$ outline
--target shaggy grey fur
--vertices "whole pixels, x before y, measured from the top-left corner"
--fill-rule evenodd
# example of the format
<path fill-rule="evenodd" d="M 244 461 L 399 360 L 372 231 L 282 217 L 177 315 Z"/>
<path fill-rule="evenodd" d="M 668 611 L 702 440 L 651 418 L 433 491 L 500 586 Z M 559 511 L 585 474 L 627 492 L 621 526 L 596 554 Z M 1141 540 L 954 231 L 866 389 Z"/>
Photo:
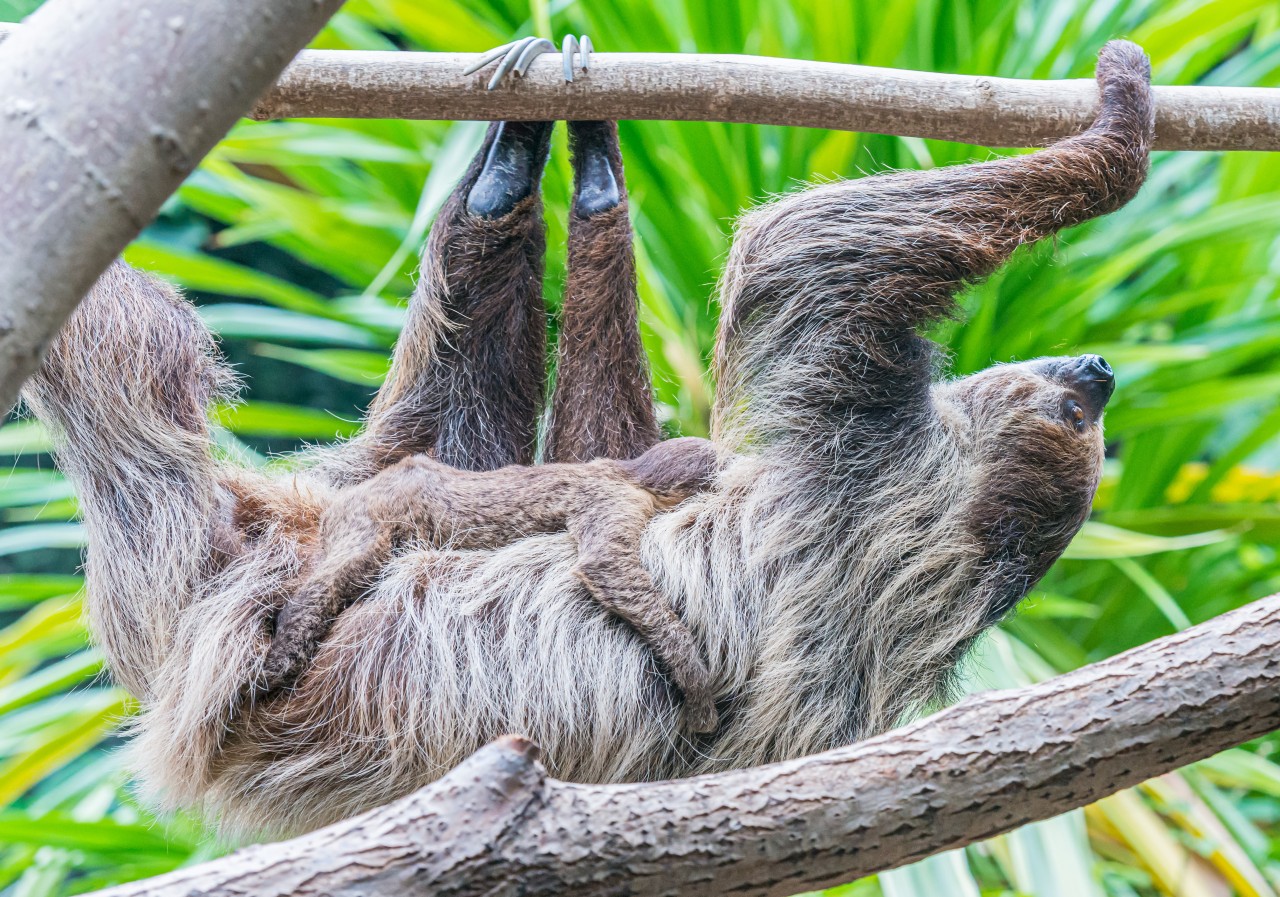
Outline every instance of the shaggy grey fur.
<path fill-rule="evenodd" d="M 196 807 L 230 828 L 297 832 L 381 804 L 430 781 L 501 732 L 520 732 L 540 743 L 553 775 L 584 781 L 633 781 L 719 770 L 804 755 L 882 731 L 945 690 L 953 666 L 973 639 L 1017 601 L 1062 551 L 1087 514 L 1101 465 L 1101 406 L 1079 364 L 1064 359 L 1002 366 L 959 381 L 935 381 L 936 350 L 915 331 L 954 310 L 955 291 L 1001 265 L 1015 247 L 1121 206 L 1144 179 L 1153 123 L 1146 58 L 1134 45 L 1113 42 L 1100 55 L 1102 112 L 1088 132 L 1028 156 L 926 172 L 880 176 L 811 188 L 753 211 L 743 219 L 723 280 L 714 440 L 735 455 L 714 486 L 653 519 L 640 545 L 643 561 L 707 656 L 721 720 L 717 732 L 693 741 L 678 728 L 680 698 L 639 638 L 593 601 L 573 573 L 579 559 L 568 534 L 536 535 L 494 550 L 409 549 L 390 559 L 364 601 L 344 612 L 295 690 L 248 706 L 240 698 L 261 673 L 274 608 L 299 573 L 308 528 L 337 495 L 335 483 L 370 465 L 366 443 L 336 449 L 333 462 L 273 481 L 213 460 L 203 405 L 229 382 L 197 317 L 171 290 L 120 265 L 107 272 L 60 337 L 26 395 L 39 416 L 61 433 L 60 462 L 79 487 L 88 534 L 89 615 L 115 677 L 142 700 L 130 751 L 146 793 L 166 806 Z M 258 494 L 264 510 L 248 551 L 228 536 L 238 495 Z M 395 407 L 407 406 L 415 352 L 398 352 Z"/>

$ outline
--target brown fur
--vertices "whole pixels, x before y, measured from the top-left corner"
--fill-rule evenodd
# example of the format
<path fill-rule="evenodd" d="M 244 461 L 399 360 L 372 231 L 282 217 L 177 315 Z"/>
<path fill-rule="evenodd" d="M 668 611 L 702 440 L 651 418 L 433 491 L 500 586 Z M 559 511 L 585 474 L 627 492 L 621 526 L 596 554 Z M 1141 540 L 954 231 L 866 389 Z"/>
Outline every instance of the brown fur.
<path fill-rule="evenodd" d="M 658 443 L 659 435 L 649 383 L 649 371 L 636 322 L 636 273 L 621 153 L 618 146 L 616 122 L 571 122 L 569 128 L 577 176 L 574 202 L 569 215 L 568 274 L 558 340 L 558 361 L 546 451 L 548 461 L 587 461 L 596 458 L 634 458 Z M 600 200 L 600 172 L 583 170 L 606 161 L 620 200 L 615 204 Z"/>
<path fill-rule="evenodd" d="M 460 471 L 424 455 L 412 455 L 362 483 L 340 490 L 318 521 L 318 534 L 298 535 L 314 544 L 314 557 L 303 583 L 285 596 L 264 663 L 265 692 L 288 686 L 308 667 L 336 617 L 373 585 L 394 551 L 412 544 L 451 549 L 494 549 L 535 534 L 567 532 L 576 544 L 579 560 L 575 573 L 599 603 L 630 624 L 662 663 L 685 698 L 687 724 L 691 732 L 713 732 L 717 719 L 707 668 L 689 631 L 656 588 L 635 552 L 653 513 L 671 508 L 712 483 L 718 466 L 714 447 L 704 439 L 684 438 L 659 444 L 634 461 L 597 460 L 589 463 L 507 467 L 485 472 Z M 254 508 L 253 513 L 288 521 L 299 518 L 295 508 Z"/>
<path fill-rule="evenodd" d="M 636 478 L 619 462 L 523 467 L 532 453 L 532 426 L 541 397 L 541 378 L 532 365 L 543 349 L 540 204 L 532 192 L 545 160 L 548 123 L 494 125 L 433 230 L 406 333 L 397 346 L 393 374 L 370 410 L 370 427 L 343 453 L 359 464 L 332 477 L 343 489 L 308 531 L 297 531 L 293 496 L 282 501 L 241 488 L 234 524 L 249 535 L 265 519 L 312 548 L 302 586 L 285 590 L 258 689 L 269 693 L 291 684 L 309 664 L 334 619 L 370 585 L 395 548 L 416 543 L 458 549 L 496 548 L 530 534 L 567 531 L 578 544 L 582 560 L 575 572 L 594 598 L 633 625 L 663 664 L 686 699 L 689 724 L 695 733 L 714 729 L 716 716 L 705 665 L 689 633 L 639 565 L 633 549 L 654 511 L 672 506 L 708 484 L 716 462 L 708 443 L 678 439 L 648 452 Z M 569 127 L 574 152 L 575 198 L 570 225 L 569 266 L 553 412 L 547 435 L 547 458 L 581 461 L 634 458 L 656 444 L 658 435 L 637 321 L 634 262 L 616 123 L 572 122 Z M 506 207 L 514 197 L 514 208 L 490 219 L 474 212 L 475 205 Z M 399 456 L 403 460 L 361 481 Z"/>
<path fill-rule="evenodd" d="M 462 181 L 443 206 L 424 253 L 422 269 L 388 379 L 370 407 L 367 430 L 321 471 L 336 483 L 358 482 L 406 455 L 426 452 L 454 467 L 477 471 L 533 461 L 537 420 L 542 408 L 546 349 L 546 315 L 542 292 L 545 246 L 541 199 L 535 190 L 499 219 L 485 219 L 467 210 L 467 197 L 499 132 L 492 126 Z M 545 161 L 545 149 L 533 161 L 534 188 Z"/>
<path fill-rule="evenodd" d="M 246 685 L 261 681 L 275 607 L 303 572 L 310 549 L 295 522 L 387 464 L 427 449 L 455 451 L 472 434 L 483 467 L 527 456 L 531 419 L 507 420 L 513 393 L 527 410 L 540 376 L 515 388 L 481 366 L 528 375 L 519 327 L 489 327 L 485 343 L 468 341 L 469 319 L 451 315 L 456 300 L 488 308 L 474 284 L 507 290 L 512 272 L 485 281 L 494 257 L 531 272 L 541 231 L 519 215 L 478 225 L 455 200 L 437 223 L 391 379 L 371 414 L 367 435 L 273 480 L 214 460 L 202 407 L 228 380 L 196 315 L 167 289 L 117 264 L 99 283 L 58 339 L 26 396 L 60 436 L 59 461 L 77 484 L 89 537 L 87 606 L 112 672 L 143 704 L 131 748 L 144 791 L 162 805 L 196 807 L 231 828 L 296 832 L 381 804 L 433 779 L 495 735 L 515 730 L 537 740 L 554 775 L 578 781 L 635 781 L 721 770 L 794 757 L 878 733 L 945 694 L 957 659 L 1056 559 L 1087 513 L 1102 463 L 1101 407 L 1071 359 L 1000 366 L 963 380 L 938 379 L 938 351 L 916 331 L 955 309 L 955 292 L 998 267 L 1017 246 L 1121 206 L 1143 182 L 1153 126 L 1147 62 L 1138 48 L 1113 42 L 1098 60 L 1103 109 L 1090 130 L 1032 155 L 967 166 L 821 185 L 754 210 L 742 220 L 723 278 L 713 440 L 726 463 L 712 485 L 650 520 L 636 546 L 655 587 L 685 623 L 706 660 L 720 719 L 715 732 L 693 740 L 680 726 L 681 699 L 644 642 L 598 603 L 575 573 L 584 559 L 569 533 L 535 534 L 490 550 L 408 546 L 390 556 L 361 600 L 342 613 L 293 689 L 245 704 Z M 276 492 L 250 546 L 231 557 L 215 548 L 240 495 Z M 513 309 L 475 320 L 533 320 L 530 296 L 504 292 Z M 464 246 L 458 235 L 480 233 L 493 239 Z M 1074 422 L 1071 402 L 1087 405 L 1087 419 Z"/>

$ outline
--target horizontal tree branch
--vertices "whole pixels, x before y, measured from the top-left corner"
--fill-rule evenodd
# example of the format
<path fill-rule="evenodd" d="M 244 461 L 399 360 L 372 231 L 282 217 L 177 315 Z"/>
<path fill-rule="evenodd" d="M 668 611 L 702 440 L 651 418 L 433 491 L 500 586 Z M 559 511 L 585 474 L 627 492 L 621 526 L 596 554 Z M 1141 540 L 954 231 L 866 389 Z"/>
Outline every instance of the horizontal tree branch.
<path fill-rule="evenodd" d="M 475 120 L 633 119 L 718 121 L 814 127 L 940 139 L 992 146 L 1035 146 L 1084 130 L 1098 106 L 1093 80 L 1029 80 L 953 75 L 756 56 L 652 53 L 594 53 L 590 71 L 565 84 L 557 54 L 537 59 L 524 79 L 512 78 L 492 92 L 484 89 L 493 67 L 467 77 L 461 73 L 477 54 L 353 51 L 303 51 L 253 110 L 255 118 L 328 117 Z M 1156 150 L 1280 150 L 1280 89 L 1237 87 L 1156 87 Z"/>
<path fill-rule="evenodd" d="M 484 748 L 444 778 L 401 801 L 289 842 L 251 848 L 220 860 L 104 892 L 119 897 L 143 894 L 170 897 L 250 893 L 264 895 L 605 895 L 696 894 L 783 895 L 837 884 L 959 847 L 1080 806 L 1272 730 L 1280 724 L 1280 594 L 1168 637 L 1033 687 L 981 694 L 909 727 L 854 745 L 799 760 L 683 781 L 611 786 L 576 785 L 548 778 L 531 743 L 511 735 Z"/>

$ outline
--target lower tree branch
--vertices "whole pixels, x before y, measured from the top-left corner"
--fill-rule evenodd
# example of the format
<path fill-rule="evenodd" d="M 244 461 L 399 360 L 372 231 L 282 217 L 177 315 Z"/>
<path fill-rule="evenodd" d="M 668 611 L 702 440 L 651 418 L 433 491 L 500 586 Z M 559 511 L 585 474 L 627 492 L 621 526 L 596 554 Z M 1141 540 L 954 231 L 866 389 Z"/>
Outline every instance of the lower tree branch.
<path fill-rule="evenodd" d="M 531 743 L 511 735 L 485 747 L 444 778 L 399 802 L 291 841 L 251 848 L 220 860 L 103 893 L 184 897 L 221 894 L 457 895 L 786 894 L 838 884 L 996 835 L 1072 809 L 1280 727 L 1280 594 L 1168 637 L 1033 687 L 977 695 L 928 719 L 868 741 L 800 760 L 683 781 L 613 786 L 576 785 L 548 778 Z"/>
<path fill-rule="evenodd" d="M 537 59 L 524 79 L 512 78 L 493 91 L 484 89 L 493 67 L 467 77 L 461 73 L 477 54 L 355 51 L 303 51 L 255 108 L 255 118 L 332 117 L 462 120 L 557 120 L 568 119 L 697 120 L 815 127 L 949 140 L 991 146 L 1038 146 L 1085 129 L 1096 113 L 1097 89 L 1093 79 L 1046 81 L 942 74 L 758 56 L 654 53 L 593 53 L 591 70 L 566 85 L 557 55 Z M 1198 87 L 1156 87 L 1156 150 L 1280 150 L 1280 88 Z"/>

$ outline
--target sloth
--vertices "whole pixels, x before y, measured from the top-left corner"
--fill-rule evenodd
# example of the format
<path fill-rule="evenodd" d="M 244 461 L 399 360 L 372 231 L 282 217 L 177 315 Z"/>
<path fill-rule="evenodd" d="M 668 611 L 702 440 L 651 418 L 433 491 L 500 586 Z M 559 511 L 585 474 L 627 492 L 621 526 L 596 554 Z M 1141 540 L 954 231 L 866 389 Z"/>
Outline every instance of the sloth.
<path fill-rule="evenodd" d="M 601 605 L 578 575 L 581 547 L 568 532 L 538 532 L 488 549 L 409 544 L 385 555 L 359 600 L 340 613 L 291 687 L 244 700 L 246 686 L 263 680 L 273 619 L 314 552 L 318 521 L 345 490 L 414 455 L 474 473 L 533 462 L 544 391 L 543 231 L 538 185 L 551 131 L 547 123 L 496 123 L 434 225 L 391 370 L 357 438 L 304 456 L 286 476 L 243 469 L 214 453 L 206 407 L 233 383 L 198 315 L 169 288 L 119 263 L 107 271 L 54 342 L 24 396 L 57 437 L 59 463 L 77 485 L 88 538 L 87 617 L 115 679 L 139 699 L 130 748 L 144 796 L 162 807 L 190 807 L 231 832 L 284 834 L 308 829 L 393 800 L 438 777 L 491 738 L 514 730 L 539 743 L 551 774 L 580 782 L 630 782 L 692 775 L 793 758 L 878 734 L 946 695 L 957 661 L 1036 584 L 1086 519 L 1101 471 L 1103 411 L 1115 380 L 1096 355 L 999 365 L 961 380 L 942 377 L 941 351 L 920 332 L 957 311 L 956 294 L 1001 266 L 1016 248 L 1123 206 L 1144 182 L 1153 130 L 1148 60 L 1134 44 L 1110 42 L 1099 56 L 1100 111 L 1088 130 L 1031 154 L 927 171 L 891 173 L 809 187 L 749 211 L 740 221 L 721 281 L 711 439 L 722 464 L 711 483 L 648 521 L 634 546 L 654 587 L 687 627 L 706 662 L 718 719 L 713 732 L 693 735 L 680 726 L 682 697 L 640 635 Z M 636 458 L 659 442 L 636 320 L 635 273 L 620 151 L 612 124 L 571 122 L 576 184 L 569 220 L 569 269 L 543 453 L 549 463 Z"/>
<path fill-rule="evenodd" d="M 452 468 L 424 454 L 411 455 L 364 482 L 342 490 L 320 519 L 316 566 L 298 589 L 286 597 L 277 615 L 263 671 L 266 693 L 292 684 L 311 659 L 335 617 L 371 585 L 396 547 L 412 542 L 462 549 L 496 548 L 533 533 L 569 532 L 576 544 L 579 562 L 574 572 L 595 599 L 630 624 L 655 653 L 684 697 L 688 728 L 696 734 L 715 730 L 717 713 L 708 691 L 708 670 L 687 627 L 657 591 L 635 552 L 648 522 L 657 511 L 670 509 L 711 483 L 718 465 L 713 443 L 688 436 L 659 443 L 636 459 L 510 466 L 494 471 L 471 472 Z"/>

